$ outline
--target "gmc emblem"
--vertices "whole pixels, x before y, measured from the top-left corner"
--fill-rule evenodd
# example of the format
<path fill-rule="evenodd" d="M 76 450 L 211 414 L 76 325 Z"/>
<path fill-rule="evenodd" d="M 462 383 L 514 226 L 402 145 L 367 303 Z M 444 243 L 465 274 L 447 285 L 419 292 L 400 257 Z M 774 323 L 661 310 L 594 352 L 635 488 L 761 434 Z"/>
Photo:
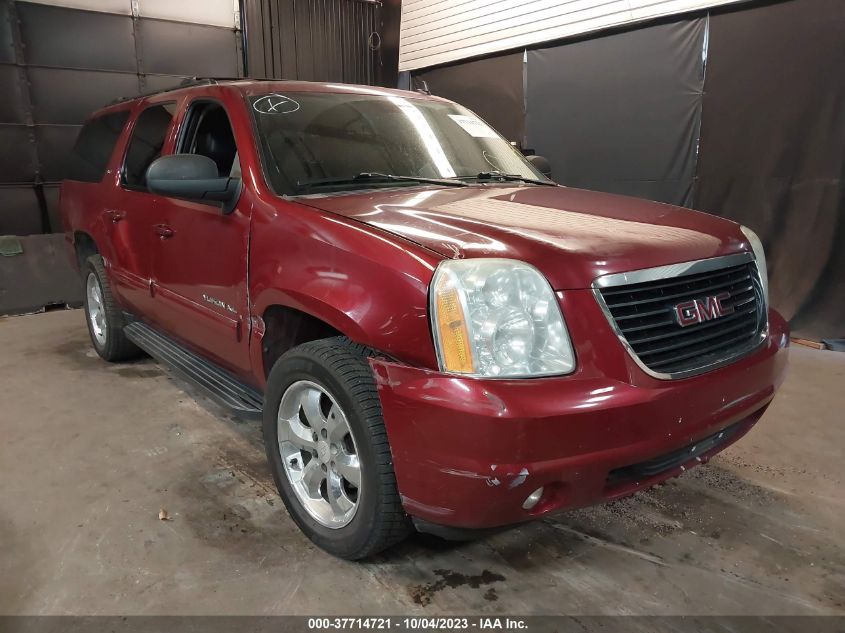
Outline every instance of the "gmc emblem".
<path fill-rule="evenodd" d="M 685 327 L 718 318 L 733 313 L 735 309 L 731 306 L 726 306 L 722 303 L 732 296 L 727 292 L 723 292 L 716 295 L 698 299 L 683 302 L 676 305 L 673 308 L 676 320 L 680 327 Z"/>

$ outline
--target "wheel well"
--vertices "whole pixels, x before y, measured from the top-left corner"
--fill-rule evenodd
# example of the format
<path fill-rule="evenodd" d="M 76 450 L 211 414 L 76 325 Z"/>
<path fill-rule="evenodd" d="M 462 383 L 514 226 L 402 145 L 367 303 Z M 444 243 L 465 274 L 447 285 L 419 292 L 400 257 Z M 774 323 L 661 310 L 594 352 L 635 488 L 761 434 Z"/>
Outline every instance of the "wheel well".
<path fill-rule="evenodd" d="M 262 345 L 263 364 L 265 377 L 269 375 L 270 371 L 278 358 L 293 347 L 311 341 L 342 335 L 338 330 L 321 320 L 308 314 L 292 308 L 283 306 L 271 306 L 264 313 L 263 318 L 265 329 Z"/>
<path fill-rule="evenodd" d="M 91 256 L 99 253 L 97 246 L 92 237 L 86 233 L 78 231 L 74 233 L 74 245 L 79 266 L 80 273 L 83 274 L 85 261 Z"/>

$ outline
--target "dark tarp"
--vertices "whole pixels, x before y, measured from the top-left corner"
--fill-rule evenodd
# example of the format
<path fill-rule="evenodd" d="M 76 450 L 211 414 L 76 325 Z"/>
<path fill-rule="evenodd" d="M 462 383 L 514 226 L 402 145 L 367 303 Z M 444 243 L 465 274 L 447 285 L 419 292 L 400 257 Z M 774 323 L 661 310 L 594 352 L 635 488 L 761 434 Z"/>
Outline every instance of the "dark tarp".
<path fill-rule="evenodd" d="M 468 62 L 453 66 L 439 68 L 413 75 L 415 80 L 425 80 L 432 94 L 456 101 L 475 112 L 509 140 L 522 143 L 524 136 L 524 103 L 523 52 Z M 416 81 L 414 86 L 421 86 L 420 82 Z"/>
<path fill-rule="evenodd" d="M 379 46 L 380 36 L 373 34 L 384 30 L 379 25 L 382 8 L 381 3 L 340 0 L 244 0 L 241 14 L 245 24 L 246 52 L 249 76 L 365 84 L 373 84 L 382 74 Z"/>
<path fill-rule="evenodd" d="M 706 19 L 697 18 L 638 29 L 527 52 L 527 146 L 550 159 L 554 179 L 563 184 L 691 206 L 703 82 L 703 54 Z"/>
<path fill-rule="evenodd" d="M 845 207 L 843 195 L 843 172 L 845 168 L 845 3 L 841 0 L 803 0 L 752 7 L 711 16 L 707 70 L 696 201 L 695 207 L 743 222 L 758 232 L 767 249 L 771 286 L 771 303 L 790 320 L 796 334 L 814 340 L 845 335 Z"/>

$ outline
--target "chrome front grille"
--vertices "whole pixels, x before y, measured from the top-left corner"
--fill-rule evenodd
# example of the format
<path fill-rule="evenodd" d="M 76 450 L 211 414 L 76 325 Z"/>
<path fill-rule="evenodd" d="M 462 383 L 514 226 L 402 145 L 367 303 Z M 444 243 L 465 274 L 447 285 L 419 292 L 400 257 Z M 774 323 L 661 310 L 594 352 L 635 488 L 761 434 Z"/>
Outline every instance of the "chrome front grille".
<path fill-rule="evenodd" d="M 594 293 L 620 339 L 637 362 L 647 373 L 659 378 L 682 378 L 704 372 L 735 360 L 756 348 L 763 338 L 767 323 L 765 302 L 753 256 L 748 253 L 601 277 L 594 282 Z M 683 314 L 706 314 L 708 318 L 683 325 Z M 705 305 L 711 307 L 716 296 L 723 315 L 719 316 L 701 308 Z"/>

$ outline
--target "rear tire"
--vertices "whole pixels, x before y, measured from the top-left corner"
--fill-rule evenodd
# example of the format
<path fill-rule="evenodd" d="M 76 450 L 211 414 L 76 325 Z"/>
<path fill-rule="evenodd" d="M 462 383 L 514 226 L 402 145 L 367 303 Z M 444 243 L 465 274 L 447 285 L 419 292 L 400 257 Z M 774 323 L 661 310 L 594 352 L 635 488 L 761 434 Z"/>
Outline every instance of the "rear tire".
<path fill-rule="evenodd" d="M 341 336 L 307 343 L 291 349 L 276 362 L 268 378 L 263 417 L 263 432 L 268 459 L 277 487 L 291 517 L 310 540 L 325 551 L 344 559 L 357 560 L 373 555 L 404 539 L 412 530 L 410 519 L 403 510 L 393 470 L 391 454 L 373 374 L 367 359 L 374 352 Z"/>
<path fill-rule="evenodd" d="M 83 269 L 84 281 L 84 309 L 90 337 L 96 352 L 105 360 L 111 362 L 123 361 L 140 356 L 142 351 L 125 336 L 123 329 L 125 325 L 123 314 L 113 296 L 101 255 L 94 255 L 87 258 Z"/>

